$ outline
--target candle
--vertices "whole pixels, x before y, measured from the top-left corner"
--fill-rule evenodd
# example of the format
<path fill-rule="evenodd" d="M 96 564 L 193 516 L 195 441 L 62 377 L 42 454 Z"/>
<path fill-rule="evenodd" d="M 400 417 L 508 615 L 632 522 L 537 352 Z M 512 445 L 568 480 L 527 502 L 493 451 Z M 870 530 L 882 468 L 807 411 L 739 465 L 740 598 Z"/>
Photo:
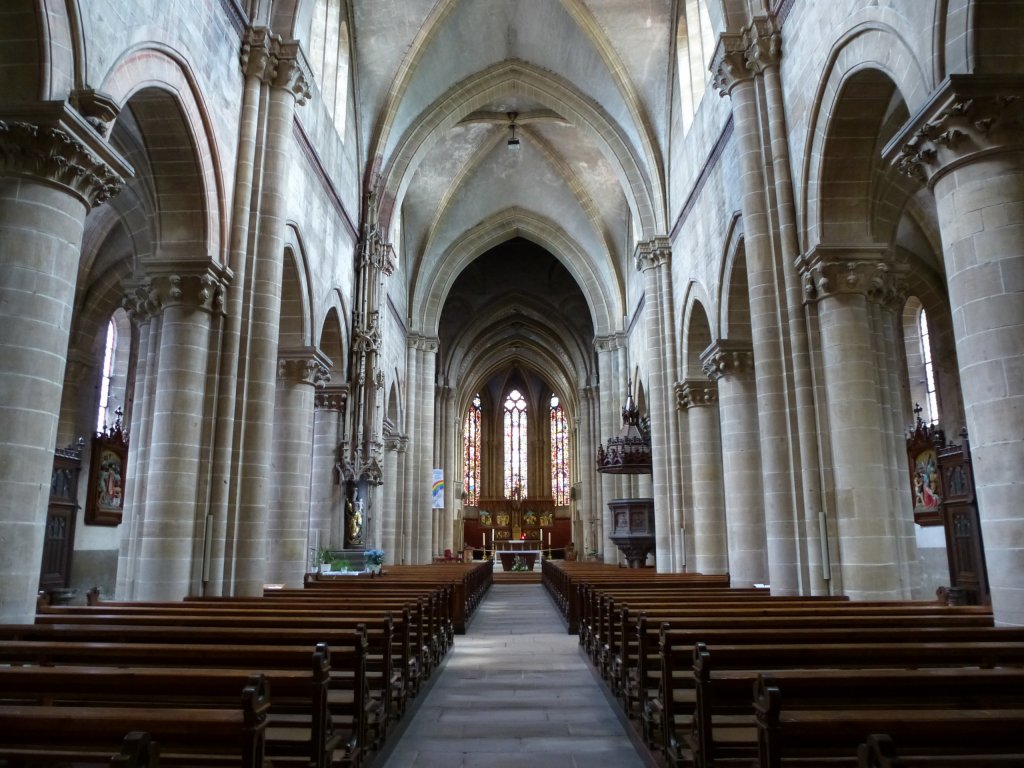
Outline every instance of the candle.
<path fill-rule="evenodd" d="M 548 537 L 548 546 L 550 549 L 551 545 L 551 533 L 549 530 Z"/>

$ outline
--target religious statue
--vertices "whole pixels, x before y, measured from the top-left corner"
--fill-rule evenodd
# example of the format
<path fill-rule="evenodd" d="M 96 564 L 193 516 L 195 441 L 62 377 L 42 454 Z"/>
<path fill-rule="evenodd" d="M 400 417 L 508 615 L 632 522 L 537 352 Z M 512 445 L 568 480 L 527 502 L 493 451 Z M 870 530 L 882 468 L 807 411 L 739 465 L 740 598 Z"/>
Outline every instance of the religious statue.
<path fill-rule="evenodd" d="M 346 499 L 345 506 L 346 539 L 348 547 L 359 546 L 363 544 L 363 526 L 362 503 L 361 499 L 350 497 Z"/>

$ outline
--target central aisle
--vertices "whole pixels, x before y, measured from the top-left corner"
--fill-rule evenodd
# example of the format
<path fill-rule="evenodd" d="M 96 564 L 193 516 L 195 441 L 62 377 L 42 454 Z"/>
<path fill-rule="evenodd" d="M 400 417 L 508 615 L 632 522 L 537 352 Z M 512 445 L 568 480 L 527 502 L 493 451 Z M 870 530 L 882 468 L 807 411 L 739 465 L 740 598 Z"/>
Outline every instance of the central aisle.
<path fill-rule="evenodd" d="M 541 585 L 495 584 L 479 607 L 466 635 L 457 636 L 448 660 L 393 749 L 383 768 L 643 768 L 645 764 L 579 648 L 577 636 L 567 635 L 564 624 Z"/>

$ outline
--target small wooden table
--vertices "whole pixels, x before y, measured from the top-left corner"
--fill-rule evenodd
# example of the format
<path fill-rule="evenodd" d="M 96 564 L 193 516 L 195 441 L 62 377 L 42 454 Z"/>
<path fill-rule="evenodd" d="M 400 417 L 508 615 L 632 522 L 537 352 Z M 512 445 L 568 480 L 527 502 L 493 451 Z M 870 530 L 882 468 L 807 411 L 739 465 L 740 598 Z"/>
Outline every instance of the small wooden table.
<path fill-rule="evenodd" d="M 532 571 L 537 559 L 542 555 L 539 550 L 521 550 L 517 551 L 498 551 L 504 572 L 512 571 L 515 560 L 518 556 L 526 564 L 527 570 Z"/>

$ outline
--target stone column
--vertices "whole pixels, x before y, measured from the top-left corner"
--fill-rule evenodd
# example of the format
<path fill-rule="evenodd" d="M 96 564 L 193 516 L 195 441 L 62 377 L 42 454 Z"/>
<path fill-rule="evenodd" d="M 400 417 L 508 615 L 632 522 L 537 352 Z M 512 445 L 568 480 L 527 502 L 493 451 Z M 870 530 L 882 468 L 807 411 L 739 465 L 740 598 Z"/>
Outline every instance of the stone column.
<path fill-rule="evenodd" d="M 433 517 L 431 493 L 432 470 L 435 463 L 434 449 L 436 357 L 438 349 L 437 337 L 425 337 L 420 344 L 418 368 L 420 379 L 420 408 L 417 426 L 419 465 L 417 470 L 418 478 L 414 478 L 414 510 L 418 524 L 416 553 L 413 562 L 423 564 L 431 562 L 433 549 L 437 544 L 433 539 Z"/>
<path fill-rule="evenodd" d="M 667 340 L 662 304 L 667 300 L 666 285 L 670 280 L 671 247 L 667 236 L 639 243 L 635 253 L 636 266 L 644 274 L 645 294 L 644 312 L 647 334 L 647 356 L 650 379 L 650 390 L 648 394 L 648 411 L 650 416 L 653 494 L 655 511 L 655 553 L 658 572 L 676 571 L 673 542 L 675 529 L 672 506 L 672 452 L 669 438 L 671 431 L 670 425 L 675 413 L 673 394 L 667 380 L 665 344 Z"/>
<path fill-rule="evenodd" d="M 902 599 L 908 597 L 902 580 L 892 490 L 891 422 L 882 403 L 885 372 L 880 370 L 870 301 L 888 301 L 897 287 L 892 267 L 884 260 L 885 250 L 818 247 L 807 256 L 805 294 L 809 302 L 817 302 L 832 454 L 843 593 L 854 599 Z"/>
<path fill-rule="evenodd" d="M 621 409 L 625 401 L 625 392 L 622 388 L 625 384 L 625 377 L 620 383 L 616 375 L 615 358 L 623 340 L 620 333 L 597 338 L 596 345 L 600 381 L 599 394 L 599 417 L 598 422 L 601 432 L 598 436 L 598 443 L 602 443 L 610 437 L 618 434 L 621 429 Z M 609 537 L 614 529 L 611 512 L 607 502 L 620 497 L 621 484 L 617 475 L 599 474 L 601 493 L 594 512 L 601 520 L 601 539 L 594 542 L 595 548 L 603 557 L 603 562 L 611 564 L 618 562 L 619 554 L 618 548 Z"/>
<path fill-rule="evenodd" d="M 135 373 L 135 392 L 132 416 L 129 429 L 133 446 L 129 452 L 125 484 L 125 501 L 122 521 L 115 595 L 118 600 L 135 600 L 135 576 L 142 526 L 145 516 L 146 483 L 138 481 L 148 473 L 151 438 L 153 404 L 160 339 L 160 324 L 155 314 L 159 308 L 149 299 L 149 292 L 140 287 L 126 294 L 123 304 L 139 337 L 138 361 Z"/>
<path fill-rule="evenodd" d="M 0 512 L 5 554 L 0 561 L 0 621 L 31 623 L 34 618 L 56 432 L 84 222 L 87 212 L 116 194 L 129 167 L 78 114 L 63 103 L 45 103 L 19 115 L 8 110 L 0 118 L 0 356 L 5 361 L 0 374 L 0 433 L 6 437 L 0 448 Z"/>
<path fill-rule="evenodd" d="M 399 455 L 404 452 L 407 441 L 405 437 L 397 434 L 384 433 L 384 470 L 383 501 L 380 524 L 381 528 L 381 548 L 385 553 L 386 562 L 391 565 L 400 560 L 396 555 L 398 548 L 397 530 L 398 526 L 398 513 L 402 485 L 399 469 Z"/>
<path fill-rule="evenodd" d="M 585 386 L 580 390 L 579 397 L 580 416 L 579 421 L 579 448 L 577 465 L 580 473 L 578 481 L 575 504 L 582 528 L 582 537 L 574 542 L 580 559 L 584 559 L 587 552 L 597 549 L 596 543 L 600 541 L 598 527 L 601 518 L 600 509 L 600 485 L 596 468 L 596 446 L 603 440 L 595 431 L 597 405 L 595 387 Z"/>
<path fill-rule="evenodd" d="M 415 532 L 414 523 L 416 518 L 415 503 L 417 495 L 415 486 L 419 440 L 416 427 L 418 423 L 420 383 L 418 373 L 419 353 L 418 355 L 419 336 L 411 334 L 407 339 L 406 391 L 406 428 L 408 443 L 403 456 L 402 471 L 404 486 L 400 517 L 399 538 L 402 554 L 396 561 L 401 564 L 415 564 Z"/>
<path fill-rule="evenodd" d="M 1024 546 L 1020 535 L 1024 514 L 1020 502 L 1024 461 L 1024 303 L 1024 220 L 1019 213 L 1024 203 L 1024 112 L 1021 96 L 1024 80 L 1020 75 L 950 75 L 887 148 L 884 154 L 932 190 L 936 200 L 973 465 L 994 614 L 998 624 L 1024 626 Z"/>
<path fill-rule="evenodd" d="M 260 595 L 265 580 L 270 486 L 270 463 L 273 450 L 274 425 L 285 223 L 288 207 L 287 197 L 295 107 L 308 99 L 311 75 L 297 42 L 278 44 L 275 49 L 276 76 L 268 96 L 263 175 L 260 203 L 259 230 L 252 281 L 251 324 L 246 368 L 244 416 L 246 427 L 241 452 L 238 516 L 234 540 L 235 550 L 233 592 L 239 595 Z"/>
<path fill-rule="evenodd" d="M 723 469 L 719 419 L 717 404 L 717 387 L 714 382 L 705 379 L 683 381 L 676 396 L 679 407 L 685 411 L 689 429 L 692 482 L 692 503 L 693 511 L 691 536 L 694 541 L 695 559 L 693 569 L 699 573 L 718 574 L 729 572 L 728 542 L 723 487 Z"/>
<path fill-rule="evenodd" d="M 347 398 L 347 386 L 327 386 L 314 390 L 315 406 L 313 423 L 312 476 L 310 500 L 309 528 L 306 545 L 311 548 L 328 546 L 339 549 L 342 545 L 344 487 L 338 467 L 338 450 Z"/>
<path fill-rule="evenodd" d="M 145 484 L 145 515 L 141 525 L 134 593 L 138 600 L 179 600 L 194 592 L 201 580 L 206 504 L 198 493 L 206 407 L 206 384 L 210 366 L 211 315 L 223 312 L 224 290 L 221 276 L 212 268 L 201 270 L 183 264 L 193 272 L 177 271 L 153 277 L 150 287 L 150 300 L 159 306 L 160 337 L 153 394 L 148 469 L 143 480 Z"/>
<path fill-rule="evenodd" d="M 717 383 L 721 425 L 722 466 L 728 545 L 729 572 L 733 586 L 748 586 L 769 581 L 768 556 L 766 541 L 764 498 L 762 485 L 761 448 L 753 357 L 748 341 L 718 340 L 701 355 L 703 369 L 710 379 Z"/>
<path fill-rule="evenodd" d="M 310 517 L 313 422 L 316 389 L 325 385 L 330 377 L 329 361 L 316 348 L 283 351 L 279 358 L 279 377 L 276 397 L 274 450 L 272 464 L 270 512 L 267 529 L 268 551 L 267 581 L 301 588 L 306 566 Z"/>
<path fill-rule="evenodd" d="M 757 390 L 764 513 L 772 588 L 775 594 L 798 594 L 800 586 L 800 554 L 796 511 L 802 500 L 794 496 L 793 468 L 790 461 L 792 445 L 789 393 L 783 354 L 782 317 L 779 312 L 777 270 L 773 247 L 774 236 L 767 198 L 767 180 L 764 172 L 765 152 L 754 67 L 748 66 L 748 49 L 752 35 L 722 34 L 711 66 L 721 95 L 729 95 L 732 104 L 742 191 L 741 202 L 751 318 L 751 326 Z"/>
<path fill-rule="evenodd" d="M 222 338 L 217 387 L 217 423 L 214 440 L 210 512 L 213 520 L 208 579 L 203 594 L 217 596 L 231 591 L 230 574 L 225 573 L 228 560 L 229 521 L 236 523 L 237 463 L 240 457 L 236 442 L 242 434 L 239 401 L 240 349 L 248 324 L 244 310 L 249 274 L 250 223 L 259 210 L 258 202 L 254 207 L 253 192 L 257 161 L 257 140 L 264 133 L 267 117 L 263 109 L 265 93 L 273 80 L 276 63 L 274 52 L 275 40 L 269 29 L 262 27 L 247 29 L 239 61 L 245 78 L 241 96 L 237 153 L 232 201 L 229 262 L 233 287 L 228 296 Z"/>

